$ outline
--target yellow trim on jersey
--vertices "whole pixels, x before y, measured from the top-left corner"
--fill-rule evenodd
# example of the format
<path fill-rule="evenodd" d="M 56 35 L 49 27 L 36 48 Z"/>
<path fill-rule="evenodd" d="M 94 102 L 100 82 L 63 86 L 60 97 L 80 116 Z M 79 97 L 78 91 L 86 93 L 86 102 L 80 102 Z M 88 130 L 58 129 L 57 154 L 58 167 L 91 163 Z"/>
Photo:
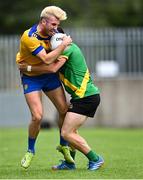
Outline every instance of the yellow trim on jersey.
<path fill-rule="evenodd" d="M 59 73 L 60 78 L 63 83 L 68 87 L 74 91 L 78 90 L 77 89 L 77 87 L 71 83 L 68 79 L 66 79 L 62 73 Z"/>
<path fill-rule="evenodd" d="M 77 89 L 75 93 L 81 98 L 84 97 L 85 92 L 87 88 L 87 84 L 89 80 L 90 77 L 88 69 L 87 69 L 86 73 L 83 79 L 80 89 Z"/>
<path fill-rule="evenodd" d="M 85 92 L 87 87 L 87 83 L 88 83 L 90 77 L 88 69 L 87 70 L 84 77 L 80 87 L 79 89 L 74 85 L 67 79 L 65 78 L 63 74 L 60 73 L 60 78 L 63 82 L 65 85 L 66 86 L 70 88 L 71 90 L 75 91 L 75 94 L 81 98 L 84 97 Z"/>
<path fill-rule="evenodd" d="M 57 59 L 64 58 L 67 60 L 68 60 L 68 57 L 64 55 L 60 55 Z"/>

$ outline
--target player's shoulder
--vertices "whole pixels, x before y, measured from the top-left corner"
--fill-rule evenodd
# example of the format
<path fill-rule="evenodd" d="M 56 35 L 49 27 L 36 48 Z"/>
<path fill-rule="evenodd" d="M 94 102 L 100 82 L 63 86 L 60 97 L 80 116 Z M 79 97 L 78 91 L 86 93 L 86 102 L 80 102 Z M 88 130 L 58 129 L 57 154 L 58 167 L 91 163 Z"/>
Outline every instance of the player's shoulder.
<path fill-rule="evenodd" d="M 22 41 L 23 40 L 28 38 L 29 29 L 28 29 L 24 31 L 21 37 Z"/>
<path fill-rule="evenodd" d="M 31 28 L 30 28 L 26 30 L 25 30 L 21 37 L 21 41 L 26 42 L 24 41 L 29 42 L 34 41 L 35 42 L 36 41 L 37 43 L 38 39 L 36 38 L 37 37 L 32 34 L 31 36 Z"/>
<path fill-rule="evenodd" d="M 73 43 L 69 46 L 71 48 L 68 48 L 68 52 L 71 51 L 69 52 L 74 52 L 74 53 L 78 51 L 79 51 L 80 48 L 79 48 L 77 44 Z"/>
<path fill-rule="evenodd" d="M 76 49 L 76 48 L 80 48 L 79 47 L 76 43 L 72 43 L 72 47 Z"/>

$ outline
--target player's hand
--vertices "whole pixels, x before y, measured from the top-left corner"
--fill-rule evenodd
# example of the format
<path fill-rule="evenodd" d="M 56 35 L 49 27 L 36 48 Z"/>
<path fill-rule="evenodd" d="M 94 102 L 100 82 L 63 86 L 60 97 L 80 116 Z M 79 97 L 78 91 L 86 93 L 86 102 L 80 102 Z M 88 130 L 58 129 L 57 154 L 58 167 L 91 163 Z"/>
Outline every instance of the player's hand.
<path fill-rule="evenodd" d="M 63 38 L 62 44 L 65 46 L 67 46 L 71 44 L 72 42 L 72 38 L 70 36 L 64 35 Z"/>
<path fill-rule="evenodd" d="M 29 64 L 25 63 L 19 63 L 18 65 L 18 69 L 22 72 L 28 71 L 27 70 L 27 65 Z"/>

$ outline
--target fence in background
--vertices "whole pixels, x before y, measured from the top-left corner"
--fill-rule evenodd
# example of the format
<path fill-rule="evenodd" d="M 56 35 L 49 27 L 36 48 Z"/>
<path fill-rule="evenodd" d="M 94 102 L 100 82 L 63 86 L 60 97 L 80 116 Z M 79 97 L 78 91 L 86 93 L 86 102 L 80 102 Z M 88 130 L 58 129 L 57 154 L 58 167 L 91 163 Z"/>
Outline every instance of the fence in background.
<path fill-rule="evenodd" d="M 94 76 L 96 72 L 96 77 L 103 77 L 103 73 L 107 77 L 114 75 L 114 78 L 110 79 L 106 78 L 99 78 L 99 82 L 96 81 L 97 85 L 101 88 L 101 92 L 102 100 L 101 107 L 97 113 L 97 121 L 89 121 L 93 126 L 96 122 L 99 125 L 125 127 L 139 127 L 143 126 L 142 110 L 143 106 L 143 99 L 139 90 L 142 91 L 143 85 L 143 45 L 143 29 L 139 28 L 135 29 L 131 29 L 65 29 L 66 33 L 71 35 L 73 39 L 81 48 L 86 58 L 89 69 L 93 76 Z M 0 37 L 0 126 L 19 126 L 27 125 L 29 120 L 30 114 L 23 95 L 21 91 L 20 76 L 15 63 L 15 57 L 19 47 L 19 36 L 1 36 Z M 44 109 L 44 117 L 49 121 L 54 122 L 56 114 L 54 107 L 45 97 L 43 101 Z M 113 74 L 110 73 L 114 70 L 119 70 Z M 113 68 L 115 64 L 117 69 Z M 122 75 L 124 75 L 125 79 Z"/>
<path fill-rule="evenodd" d="M 82 48 L 87 59 L 87 62 L 91 71 L 92 72 L 96 72 L 96 63 L 100 61 L 115 61 L 119 66 L 119 70 L 120 74 L 125 74 L 130 76 L 135 75 L 139 75 L 143 74 L 143 60 L 142 62 L 143 54 L 143 29 L 141 28 L 117 29 L 108 28 L 104 28 L 106 29 L 84 29 L 72 30 L 68 29 L 67 31 L 80 46 Z"/>
<path fill-rule="evenodd" d="M 116 62 L 119 68 L 119 75 L 123 74 L 129 76 L 135 76 L 133 75 L 139 76 L 143 74 L 143 29 L 141 28 L 119 29 L 114 29 L 108 28 L 106 29 L 66 29 L 66 34 L 70 34 L 73 39 L 81 48 L 87 60 L 87 63 L 91 72 L 94 73 L 97 71 L 97 64 L 102 61 L 103 62 Z M 1 34 L 0 39 L 0 90 L 4 90 L 17 89 L 19 85 L 19 74 L 16 67 L 15 60 L 15 55 L 18 50 L 19 42 L 19 36 L 15 35 L 16 36 L 2 36 Z M 109 68 L 105 68 L 106 71 Z"/>
<path fill-rule="evenodd" d="M 11 91 L 18 89 L 18 87 L 20 83 L 19 73 L 17 69 L 15 60 L 16 54 L 18 50 L 19 44 L 19 36 L 0 36 L 0 91 L 8 91 L 13 90 Z"/>

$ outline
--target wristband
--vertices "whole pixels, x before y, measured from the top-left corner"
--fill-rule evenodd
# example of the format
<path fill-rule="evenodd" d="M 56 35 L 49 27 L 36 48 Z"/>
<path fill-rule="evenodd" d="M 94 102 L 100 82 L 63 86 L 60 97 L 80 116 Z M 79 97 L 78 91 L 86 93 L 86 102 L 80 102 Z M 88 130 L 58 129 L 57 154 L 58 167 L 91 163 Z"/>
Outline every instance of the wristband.
<path fill-rule="evenodd" d="M 32 71 L 32 67 L 33 66 L 29 65 L 27 67 L 27 72 L 31 72 Z"/>

